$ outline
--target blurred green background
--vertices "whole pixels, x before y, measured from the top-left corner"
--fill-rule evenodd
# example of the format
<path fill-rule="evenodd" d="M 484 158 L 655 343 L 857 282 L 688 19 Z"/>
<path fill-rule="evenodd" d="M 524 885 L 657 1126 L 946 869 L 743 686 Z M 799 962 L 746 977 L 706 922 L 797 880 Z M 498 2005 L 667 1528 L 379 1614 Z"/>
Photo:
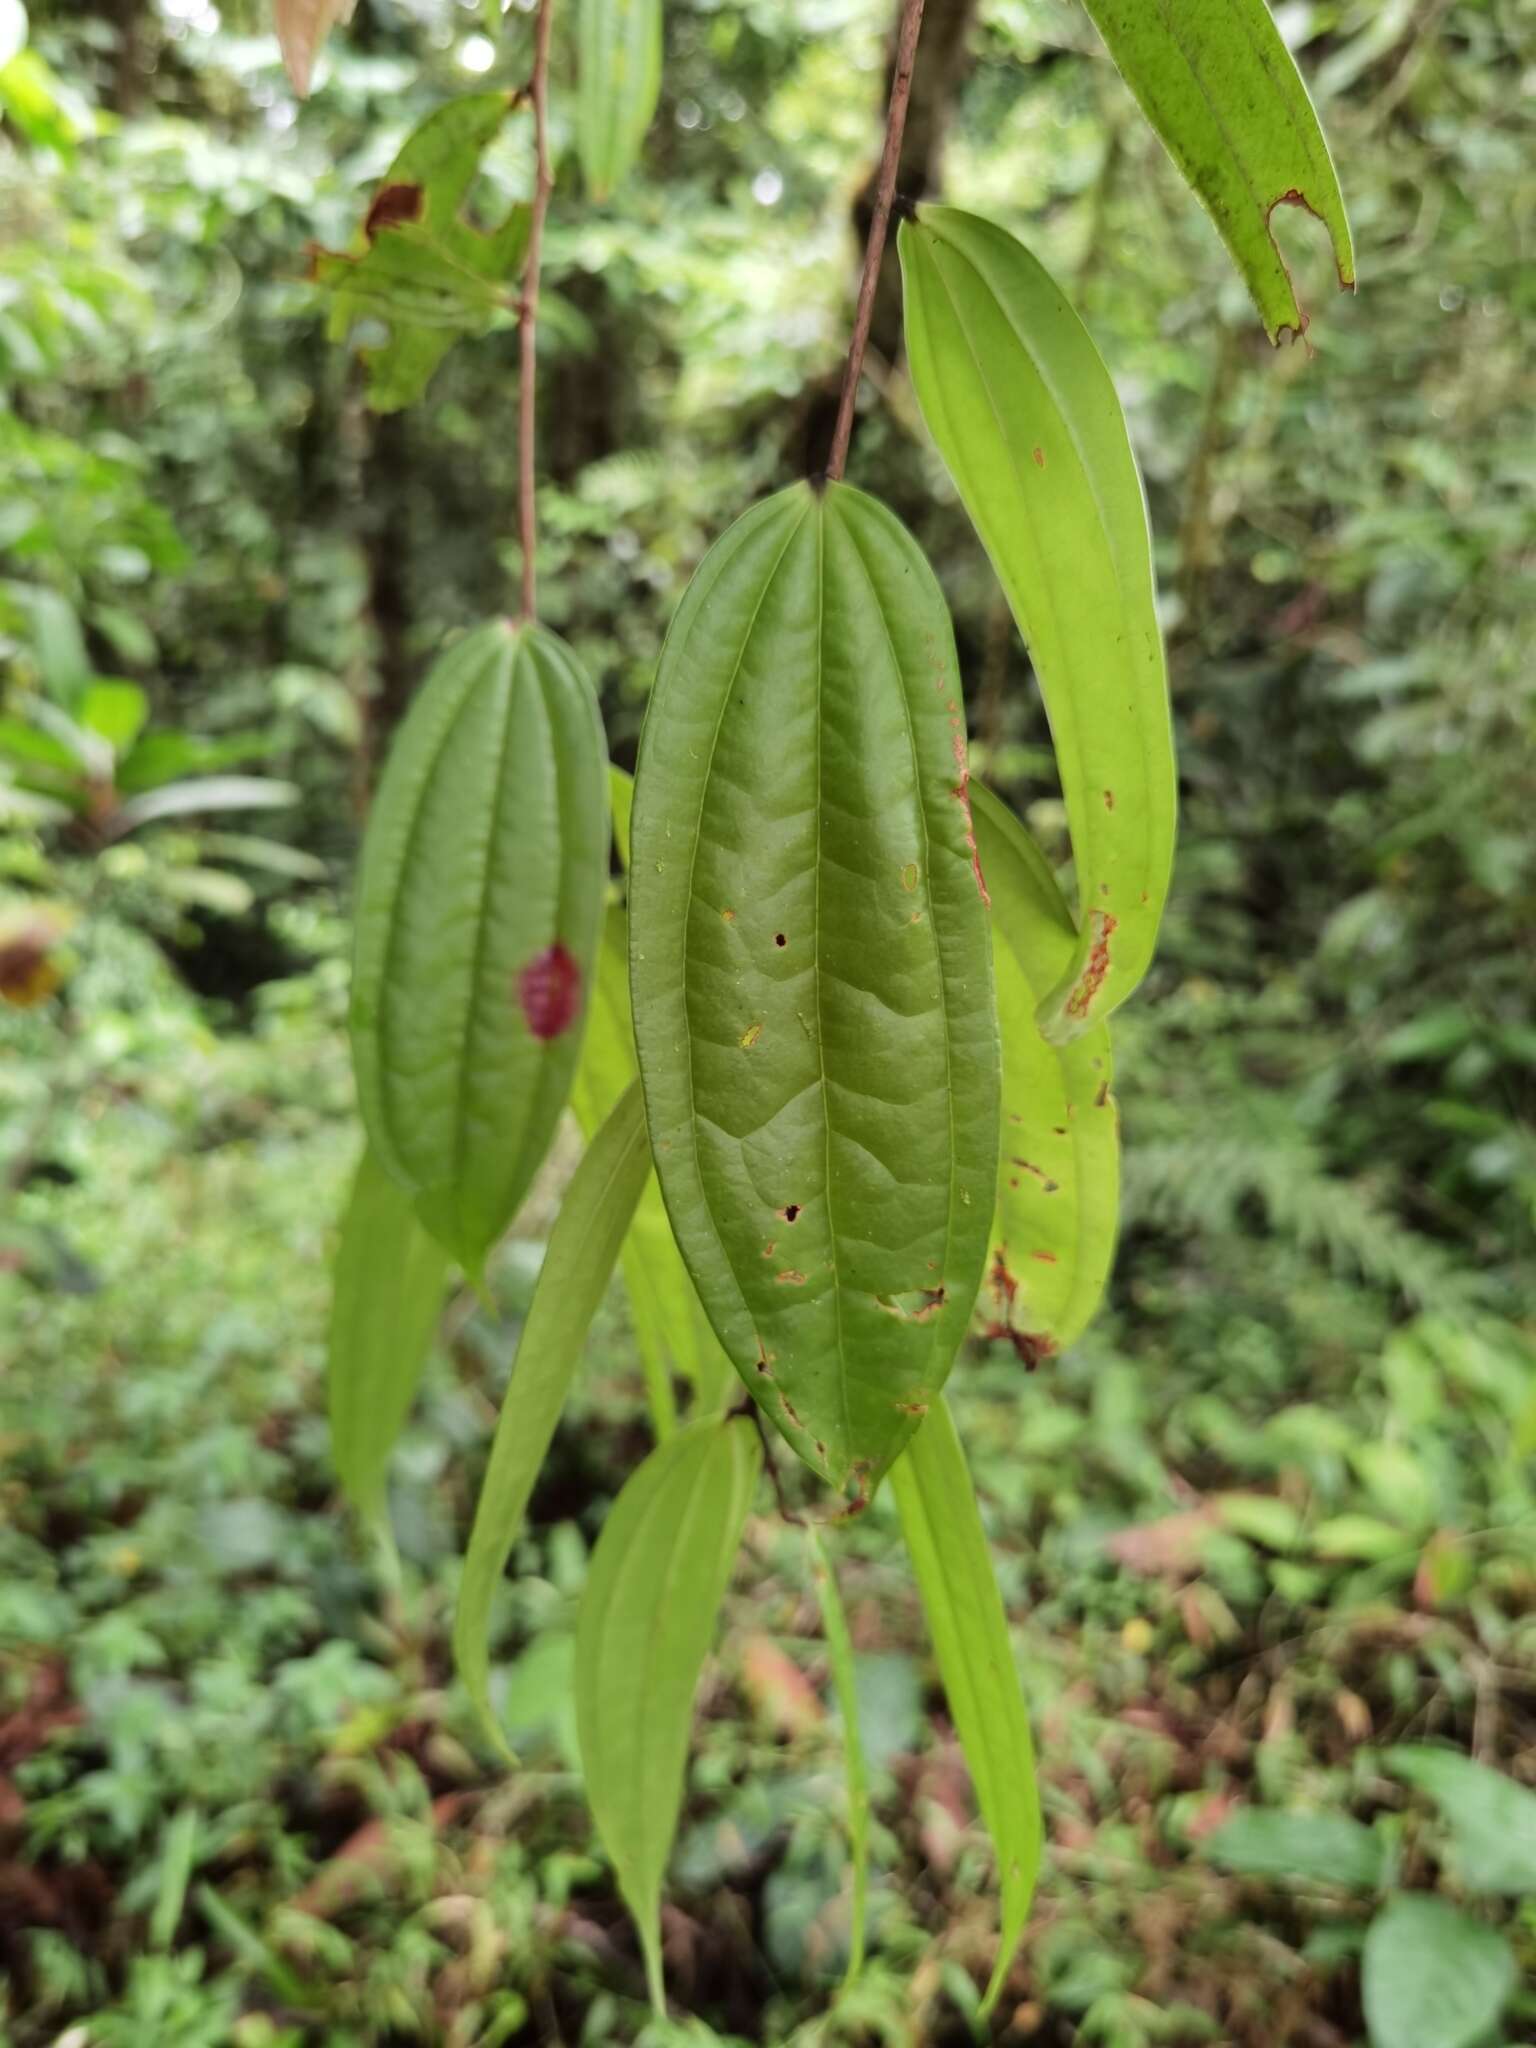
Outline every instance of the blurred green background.
<path fill-rule="evenodd" d="M 848 1928 L 840 1748 L 807 1556 L 762 1494 L 706 1688 L 665 1927 L 676 2028 L 646 2027 L 636 1949 L 582 1804 L 568 1701 L 572 1606 L 603 1511 L 647 1441 L 623 1296 L 607 1306 L 498 1608 L 493 1656 L 523 1768 L 505 1775 L 467 1714 L 446 1650 L 459 1555 L 569 1143 L 495 1267 L 495 1308 L 455 1302 L 395 1468 L 398 1574 L 370 1554 L 337 1501 L 322 1410 L 327 1258 L 357 1140 L 344 1035 L 348 904 L 361 818 L 393 723 L 445 634 L 513 601 L 516 333 L 457 347 L 416 409 L 371 416 L 355 350 L 328 342 L 306 248 L 344 247 L 406 129 L 446 95 L 526 77 L 530 18 L 473 0 L 364 0 L 297 106 L 257 0 L 0 0 L 0 2041 L 12 2048 L 259 2048 L 260 2043 L 965 2042 L 994 1937 L 989 1860 L 887 1502 L 837 1537 L 878 1795 L 872 1965 L 829 2013 Z M 1315 223 L 1279 215 L 1315 344 L 1270 351 L 1212 232 L 1066 0 L 932 0 L 908 188 L 926 184 L 1019 230 L 1070 289 L 1116 373 L 1148 484 L 1169 642 L 1184 800 L 1177 878 L 1158 967 L 1116 1030 L 1129 1192 L 1110 1304 L 1084 1343 L 1030 1378 L 1006 1348 L 970 1347 L 953 1379 L 1036 1721 L 1050 1846 L 1046 1880 L 992 2037 L 1015 2042 L 1340 2047 L 1363 2040 L 1361 1943 L 1392 1915 L 1406 1966 L 1445 1939 L 1462 1982 L 1496 1983 L 1477 2041 L 1536 2041 L 1536 1527 L 1536 93 L 1531 0 L 1287 0 L 1275 10 L 1320 104 L 1351 205 L 1362 291 L 1338 295 Z M 664 101 L 638 177 L 602 209 L 584 201 L 569 152 L 570 6 L 559 8 L 542 397 L 542 607 L 599 679 L 614 758 L 630 763 L 664 624 L 707 541 L 754 496 L 822 459 L 851 304 L 857 197 L 875 156 L 890 8 L 881 0 L 669 0 Z M 916 422 L 886 305 L 850 468 L 919 534 L 954 606 L 977 769 L 1014 800 L 1057 860 L 1068 852 L 1039 697 L 986 563 Z M 528 178 L 516 122 L 481 178 L 491 211 Z M 1402 1750 L 1438 1742 L 1501 1776 L 1446 1782 Z M 1424 2001 L 1374 2048 L 1465 2048 L 1475 2035 L 1415 2033 Z"/>

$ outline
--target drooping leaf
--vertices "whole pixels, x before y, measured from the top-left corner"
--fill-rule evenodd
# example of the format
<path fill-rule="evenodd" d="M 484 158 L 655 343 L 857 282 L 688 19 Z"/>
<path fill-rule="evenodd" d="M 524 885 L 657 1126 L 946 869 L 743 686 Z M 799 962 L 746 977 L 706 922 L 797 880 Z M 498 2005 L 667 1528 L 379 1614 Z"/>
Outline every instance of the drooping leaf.
<path fill-rule="evenodd" d="M 385 1167 L 413 1195 L 422 1221 L 477 1279 L 487 1250 L 509 1223 L 546 1151 L 576 1068 L 602 914 L 609 842 L 605 746 L 594 693 L 567 647 L 544 629 L 498 621 L 468 634 L 441 660 L 419 692 L 395 743 L 368 826 L 359 881 L 351 1040 L 365 1125 Z"/>
<path fill-rule="evenodd" d="M 102 827 L 109 838 L 120 838 L 147 824 L 168 818 L 220 811 L 283 808 L 296 802 L 300 793 L 295 784 L 274 778 L 233 775 L 208 775 L 167 783 L 121 802 Z"/>
<path fill-rule="evenodd" d="M 1384 1872 L 1384 1845 L 1379 1835 L 1347 1814 L 1330 1811 L 1274 1811 L 1246 1808 L 1236 1813 L 1211 1835 L 1203 1847 L 1206 1855 L 1218 1865 L 1243 1875 L 1371 1890 L 1380 1885 Z"/>
<path fill-rule="evenodd" d="M 493 1598 L 559 1419 L 592 1318 L 601 1302 L 650 1168 L 642 1099 L 637 1082 L 624 1094 L 590 1144 L 566 1192 L 548 1244 L 501 1411 L 467 1549 L 454 1628 L 454 1655 L 459 1674 L 488 1731 L 501 1742 L 489 1697 L 489 1623 Z"/>
<path fill-rule="evenodd" d="M 807 1531 L 813 1573 L 841 1724 L 847 1792 L 851 1885 L 849 1951 L 844 1983 L 850 1986 L 862 1971 L 865 1947 L 868 1887 L 870 1801 L 867 1766 L 860 1724 L 853 1648 L 832 1562 L 820 1532 L 813 1526 Z"/>
<path fill-rule="evenodd" d="M 328 1352 L 328 1398 L 334 1462 L 344 1491 L 365 1520 L 382 1523 L 385 1509 L 385 1478 L 389 1457 L 413 1400 L 440 1311 L 448 1263 L 445 1252 L 418 1222 L 409 1197 L 389 1176 L 368 1147 L 355 1174 L 335 1261 Z"/>
<path fill-rule="evenodd" d="M 669 632 L 643 732 L 634 806 L 630 947 L 635 1030 L 659 1179 L 680 1248 L 727 1355 L 764 1411 L 813 1471 L 866 1499 L 945 1380 L 979 1287 L 995 1180 L 998 1070 L 989 939 L 969 812 L 964 726 L 950 621 L 931 572 L 901 525 L 875 501 L 843 485 L 794 487 L 749 511 L 707 554 Z"/>
<path fill-rule="evenodd" d="M 1042 1828 L 1031 1733 L 1002 1603 L 963 1450 L 946 1403 L 941 1398 L 891 1474 L 892 1487 L 914 1567 L 945 1692 L 997 1858 L 1001 1904 L 1000 1947 L 983 2006 L 989 2011 L 1000 1993 L 1028 1915 L 1041 1858 Z"/>
<path fill-rule="evenodd" d="M 659 1926 L 660 1888 L 677 1826 L 695 1694 L 763 1458 L 758 1438 L 746 1417 L 701 1419 L 678 1431 L 647 1458 L 625 1485 L 600 1531 L 578 1613 L 574 1688 L 585 1783 L 593 1817 L 641 1937 L 653 2005 L 664 2011 Z"/>
<path fill-rule="evenodd" d="M 1365 1940 L 1362 1968 L 1363 2004 L 1372 2048 L 1473 2048 L 1489 2036 L 1516 1982 L 1516 1964 L 1508 1945 L 1496 1931 L 1430 1894 L 1410 1893 L 1392 1897 L 1373 1921 Z"/>
<path fill-rule="evenodd" d="M 275 0 L 275 21 L 284 64 L 296 95 L 302 100 L 308 95 L 314 64 L 332 27 L 350 21 L 357 0 Z"/>
<path fill-rule="evenodd" d="M 1443 1747 L 1416 1744 L 1393 1746 L 1382 1756 L 1385 1767 L 1429 1796 L 1439 1808 L 1450 1841 L 1456 1876 L 1467 1890 L 1536 1898 L 1536 1794 L 1499 1772 Z"/>
<path fill-rule="evenodd" d="M 1307 323 L 1271 226 L 1274 209 L 1283 203 L 1302 206 L 1326 224 L 1341 286 L 1353 290 L 1356 275 L 1350 231 L 1333 162 L 1306 88 L 1265 0 L 1084 0 L 1116 65 L 1183 175 L 1211 215 L 1254 298 L 1272 343 L 1287 329 L 1300 333 Z"/>
<path fill-rule="evenodd" d="M 651 1178 L 642 1195 L 621 1256 L 622 1271 L 658 1436 L 667 1434 L 676 1418 L 671 1383 L 675 1375 L 693 1384 L 704 1407 L 718 1407 L 734 1381 L 679 1253 L 657 1184 Z M 572 1108 L 589 1138 L 637 1073 L 628 983 L 626 916 L 620 905 L 610 905 L 598 954 L 588 1032 L 571 1095 Z"/>
<path fill-rule="evenodd" d="M 662 62 L 662 0 L 578 0 L 578 64 L 577 145 L 589 194 L 597 202 L 607 198 L 633 167 L 654 115 L 660 90 Z"/>
<path fill-rule="evenodd" d="M 499 228 L 484 232 L 464 218 L 465 203 L 485 150 L 515 106 L 505 93 L 485 93 L 455 98 L 429 115 L 406 141 L 376 193 L 351 251 L 312 251 L 312 276 L 332 297 L 329 330 L 332 339 L 343 340 L 357 321 L 370 316 L 389 324 L 389 342 L 363 351 L 368 376 L 368 404 L 377 412 L 396 411 L 418 400 L 442 358 L 459 337 L 484 334 L 496 312 L 510 309 L 509 283 L 526 252 L 531 216 L 528 205 L 515 204 Z"/>
<path fill-rule="evenodd" d="M 1070 962 L 1077 930 L 1047 862 L 1024 827 L 991 792 L 973 784 L 972 801 L 977 843 L 991 898 L 994 971 L 1002 1053 L 1001 1147 L 987 1281 L 990 1335 L 1008 1337 L 1027 1365 L 1064 1349 L 1080 1335 L 1097 1308 L 1113 1261 L 1118 1211 L 1118 1132 L 1108 1028 L 1100 1024 L 1062 1046 L 1047 1041 L 1037 1027 L 1038 1004 Z"/>
<path fill-rule="evenodd" d="M 1078 897 L 1078 936 L 1065 971 L 1043 998 L 1039 1016 L 1047 1037 L 1063 1042 L 1107 1018 L 1141 980 L 1151 960 L 1172 866 L 1176 787 L 1166 671 L 1157 621 L 1145 500 L 1114 386 L 1089 334 L 1049 275 L 1017 240 L 994 224 L 951 208 L 924 206 L 899 230 L 909 368 L 923 415 L 989 555 L 1031 654 L 1051 727 L 1071 833 Z"/>

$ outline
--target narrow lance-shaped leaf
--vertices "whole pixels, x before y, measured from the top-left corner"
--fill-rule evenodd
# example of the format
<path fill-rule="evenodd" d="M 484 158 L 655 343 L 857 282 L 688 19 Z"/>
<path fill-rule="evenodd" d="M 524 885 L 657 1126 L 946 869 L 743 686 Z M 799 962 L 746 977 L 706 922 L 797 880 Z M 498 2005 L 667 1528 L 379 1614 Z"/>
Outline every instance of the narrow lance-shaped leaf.
<path fill-rule="evenodd" d="M 419 1224 L 409 1196 L 392 1180 L 370 1148 L 365 1150 L 354 1179 L 335 1260 L 328 1358 L 328 1395 L 334 1462 L 344 1491 L 365 1520 L 383 1522 L 387 1462 L 413 1401 L 441 1308 L 448 1261 L 443 1249 Z"/>
<path fill-rule="evenodd" d="M 489 1628 L 491 1604 L 556 1427 L 591 1323 L 604 1294 L 650 1167 L 639 1084 L 632 1084 L 590 1144 L 570 1183 L 552 1231 L 502 1407 L 468 1545 L 454 1627 L 454 1654 L 460 1676 L 488 1731 L 502 1742 L 489 1699 Z"/>
<path fill-rule="evenodd" d="M 1323 222 L 1329 233 L 1341 287 L 1354 289 L 1354 253 L 1341 192 L 1326 141 L 1306 89 L 1265 0 L 1084 0 L 1111 56 L 1185 178 L 1209 212 L 1254 298 L 1271 342 L 1307 324 L 1272 229 L 1272 214 L 1282 204 L 1301 205 Z"/>
<path fill-rule="evenodd" d="M 734 1380 L 679 1253 L 657 1184 L 649 1179 L 621 1253 L 621 1266 L 658 1438 L 668 1433 L 676 1419 L 671 1381 L 676 1374 L 694 1386 L 704 1407 L 720 1407 Z M 589 1137 L 637 1074 L 628 984 L 626 916 L 621 906 L 610 905 L 596 964 L 589 1027 L 571 1096 L 573 1110 Z"/>
<path fill-rule="evenodd" d="M 658 2012 L 664 2011 L 659 1922 L 660 1889 L 678 1823 L 697 1683 L 732 1569 L 762 1458 L 758 1437 L 745 1417 L 692 1422 L 658 1447 L 626 1483 L 600 1531 L 578 1613 L 574 1688 L 583 1771 L 594 1820 L 640 1934 L 652 2000 Z"/>
<path fill-rule="evenodd" d="M 469 634 L 444 657 L 422 688 L 398 737 L 368 826 L 359 885 L 351 1035 L 364 1123 L 385 1167 L 414 1197 L 421 1220 L 478 1280 L 486 1252 L 509 1223 L 546 1151 L 576 1067 L 605 893 L 609 836 L 605 748 L 594 693 L 567 648 L 543 629 L 497 622 Z"/>
<path fill-rule="evenodd" d="M 867 1766 L 860 1724 L 853 1647 L 832 1562 L 820 1532 L 812 1525 L 806 1533 L 841 1726 L 847 1794 L 851 1882 L 849 1953 L 844 1982 L 851 1986 L 863 1968 L 866 1933 L 869 1856 L 870 1801 Z"/>
<path fill-rule="evenodd" d="M 277 32 L 285 66 L 296 95 L 302 99 L 308 95 L 314 63 L 332 27 L 350 21 L 357 0 L 275 0 L 274 13 Z"/>
<path fill-rule="evenodd" d="M 587 186 L 593 200 L 605 200 L 633 167 L 656 110 L 662 72 L 662 0 L 578 0 L 578 64 L 577 145 Z"/>
<path fill-rule="evenodd" d="M 1063 1046 L 1046 1041 L 1037 1026 L 1037 1005 L 1071 960 L 1077 928 L 1044 857 L 1021 823 L 989 791 L 972 784 L 976 838 L 991 894 L 994 968 L 1002 1051 L 1002 1116 L 997 1195 L 986 1286 L 991 1336 L 1008 1338 L 1028 1366 L 1069 1346 L 1098 1308 L 1112 1263 L 1118 1216 L 1119 1150 L 1109 1031 L 1102 1023 Z"/>
<path fill-rule="evenodd" d="M 484 232 L 465 217 L 465 206 L 486 149 L 518 103 L 507 94 L 490 92 L 459 97 L 433 111 L 408 138 L 376 192 L 350 251 L 314 250 L 312 260 L 313 280 L 333 294 L 328 332 L 340 341 L 360 319 L 383 320 L 391 329 L 388 343 L 364 350 L 370 407 L 379 412 L 395 411 L 418 400 L 443 356 L 460 336 L 484 333 L 496 311 L 508 307 L 508 285 L 526 253 L 532 213 L 526 203 L 513 206 L 500 226 Z"/>
<path fill-rule="evenodd" d="M 642 738 L 634 808 L 630 948 L 635 1031 L 657 1169 L 678 1244 L 725 1350 L 759 1405 L 813 1471 L 866 1499 L 946 1378 L 981 1282 L 996 1166 L 998 1061 L 985 902 L 971 831 L 963 715 L 950 621 L 930 569 L 892 514 L 848 486 L 797 486 L 752 509 L 714 546 L 696 574 L 667 639 Z"/>
<path fill-rule="evenodd" d="M 913 1562 L 945 1691 L 997 1859 L 1002 1910 L 1000 1947 L 983 2006 L 989 2011 L 1000 1993 L 1028 1914 L 1041 1859 L 1042 1829 L 1031 1733 L 1002 1603 L 963 1450 L 946 1403 L 940 1400 L 892 1474 L 892 1488 Z"/>
<path fill-rule="evenodd" d="M 1015 239 L 991 222 L 948 208 L 924 207 L 899 230 L 909 364 L 923 415 L 989 555 L 1031 654 L 1049 718 L 1072 835 L 1080 927 L 1074 952 L 1040 1007 L 1041 1026 L 1052 1039 L 1065 1040 L 1102 1021 L 1131 993 L 1150 965 L 1172 865 L 1176 788 L 1166 671 L 1156 613 L 1146 507 L 1115 387 L 1084 326 L 1047 273 Z"/>

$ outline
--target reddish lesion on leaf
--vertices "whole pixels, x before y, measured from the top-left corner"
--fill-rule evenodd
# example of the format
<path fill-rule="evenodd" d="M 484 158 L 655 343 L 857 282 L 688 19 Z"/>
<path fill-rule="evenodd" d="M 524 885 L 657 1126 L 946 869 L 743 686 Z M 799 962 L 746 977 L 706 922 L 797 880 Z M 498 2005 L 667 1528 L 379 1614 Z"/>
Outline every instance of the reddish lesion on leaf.
<path fill-rule="evenodd" d="M 1118 927 L 1119 920 L 1108 911 L 1094 910 L 1091 914 L 1093 936 L 1087 961 L 1065 1005 L 1067 1014 L 1077 1019 L 1086 1018 L 1110 968 L 1110 941 Z"/>
<path fill-rule="evenodd" d="M 381 230 L 418 221 L 422 216 L 424 208 L 424 189 L 419 183 L 398 182 L 384 184 L 375 195 L 364 222 L 364 231 L 371 244 Z"/>
<path fill-rule="evenodd" d="M 531 1035 L 542 1041 L 554 1040 L 568 1030 L 580 1014 L 582 995 L 582 969 L 563 943 L 558 942 L 532 957 L 519 972 L 517 983 L 517 997 Z"/>

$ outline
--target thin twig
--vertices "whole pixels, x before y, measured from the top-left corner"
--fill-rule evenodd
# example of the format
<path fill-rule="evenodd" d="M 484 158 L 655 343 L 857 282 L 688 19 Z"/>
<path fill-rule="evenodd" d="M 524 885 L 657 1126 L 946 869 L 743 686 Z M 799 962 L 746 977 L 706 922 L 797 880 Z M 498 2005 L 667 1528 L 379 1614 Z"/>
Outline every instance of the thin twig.
<path fill-rule="evenodd" d="M 842 383 L 837 419 L 826 474 L 829 481 L 840 481 L 847 459 L 857 392 L 868 342 L 878 281 L 885 247 L 925 0 L 903 0 L 897 40 L 896 60 L 889 99 L 885 142 L 879 169 L 852 336 Z"/>
<path fill-rule="evenodd" d="M 529 90 L 535 125 L 536 174 L 523 286 L 517 309 L 520 335 L 519 456 L 519 523 L 522 552 L 521 617 L 528 622 L 536 617 L 536 555 L 537 537 L 535 471 L 536 413 L 536 334 L 544 224 L 553 183 L 550 167 L 547 128 L 547 93 L 553 0 L 539 0 L 533 70 Z"/>

